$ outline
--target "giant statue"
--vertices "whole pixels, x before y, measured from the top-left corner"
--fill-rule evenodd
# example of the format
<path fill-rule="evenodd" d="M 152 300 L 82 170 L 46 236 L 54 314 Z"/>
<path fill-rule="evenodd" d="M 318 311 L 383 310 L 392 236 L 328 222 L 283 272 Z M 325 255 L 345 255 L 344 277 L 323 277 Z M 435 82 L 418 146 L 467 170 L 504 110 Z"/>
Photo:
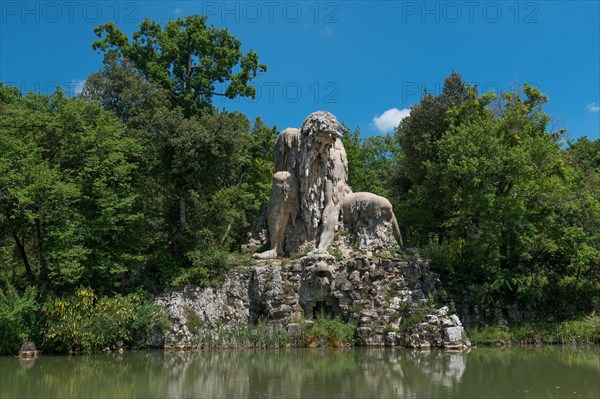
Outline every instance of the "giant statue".
<path fill-rule="evenodd" d="M 341 140 L 342 127 L 334 116 L 327 112 L 319 111 L 311 114 L 305 119 L 301 128 L 287 128 L 280 133 L 275 144 L 274 155 L 275 171 L 267 213 L 267 220 L 270 239 L 270 249 L 254 256 L 258 258 L 273 258 L 284 253 L 287 248 L 298 248 L 306 243 L 314 242 L 318 253 L 327 250 L 333 240 L 335 232 L 342 222 L 351 226 L 366 221 L 373 223 L 387 222 L 391 224 L 393 236 L 398 244 L 402 247 L 402 237 L 390 203 L 387 199 L 371 193 L 353 193 L 347 182 L 348 178 L 348 164 L 345 150 Z"/>

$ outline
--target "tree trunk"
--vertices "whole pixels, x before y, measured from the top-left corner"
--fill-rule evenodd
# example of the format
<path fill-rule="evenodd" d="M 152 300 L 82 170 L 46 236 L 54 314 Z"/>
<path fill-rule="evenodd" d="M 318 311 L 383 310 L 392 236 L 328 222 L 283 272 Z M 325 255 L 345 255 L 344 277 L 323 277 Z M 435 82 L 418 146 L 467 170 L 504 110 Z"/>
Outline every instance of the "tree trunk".
<path fill-rule="evenodd" d="M 224 244 L 230 233 L 232 228 L 233 221 L 230 221 L 228 224 L 226 231 L 222 238 L 221 237 L 220 244 L 222 246 Z"/>
<path fill-rule="evenodd" d="M 16 232 L 13 231 L 12 235 L 13 235 L 14 240 L 20 255 L 25 268 L 26 273 L 29 279 L 33 279 L 34 277 L 25 249 L 23 244 L 20 240 Z"/>
<path fill-rule="evenodd" d="M 183 234 L 185 230 L 187 224 L 186 209 L 186 205 L 184 197 L 180 197 L 179 200 L 179 209 L 180 229 L 180 233 Z"/>
<path fill-rule="evenodd" d="M 37 249 L 40 268 L 39 277 L 43 287 L 46 287 L 48 283 L 48 273 L 47 266 L 44 255 L 43 250 L 43 237 L 41 225 L 40 221 L 36 219 L 36 233 Z"/>

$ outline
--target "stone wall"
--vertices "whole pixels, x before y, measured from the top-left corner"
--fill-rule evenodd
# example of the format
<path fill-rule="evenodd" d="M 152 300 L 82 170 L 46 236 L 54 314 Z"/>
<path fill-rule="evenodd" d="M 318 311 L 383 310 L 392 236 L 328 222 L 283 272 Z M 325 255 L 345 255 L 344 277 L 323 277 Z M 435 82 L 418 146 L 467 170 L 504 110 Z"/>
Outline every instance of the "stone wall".
<path fill-rule="evenodd" d="M 223 326 L 232 328 L 249 323 L 249 305 L 248 284 L 252 272 L 241 270 L 237 270 L 228 274 L 220 288 L 202 288 L 189 285 L 178 291 L 171 291 L 158 296 L 155 301 L 159 305 L 165 308 L 168 313 L 171 324 L 170 329 L 163 335 L 155 335 L 149 344 L 155 347 L 163 347 L 167 349 L 189 349 L 197 347 L 197 340 L 195 335 L 203 331 L 211 331 Z"/>
<path fill-rule="evenodd" d="M 480 327 L 489 325 L 504 326 L 521 323 L 525 321 L 546 321 L 550 322 L 555 320 L 554 316 L 543 317 L 530 306 L 520 306 L 516 304 L 502 304 L 498 303 L 484 306 L 480 305 L 473 305 L 464 300 L 467 296 L 466 291 L 460 295 L 452 295 L 457 310 L 465 326 L 472 327 Z"/>
<path fill-rule="evenodd" d="M 233 330 L 249 323 L 256 323 L 263 320 L 290 329 L 296 328 L 300 319 L 312 319 L 319 311 L 333 317 L 337 316 L 357 327 L 356 344 L 363 346 L 404 346 L 416 348 L 440 347 L 457 349 L 470 346 L 458 316 L 447 314 L 448 308 L 436 309 L 432 303 L 438 281 L 437 275 L 430 270 L 428 262 L 418 259 L 406 259 L 399 255 L 391 255 L 387 252 L 374 255 L 367 251 L 351 250 L 345 247 L 337 258 L 328 254 L 310 254 L 294 260 L 286 259 L 260 260 L 252 270 L 235 270 L 229 273 L 222 288 L 201 288 L 189 286 L 180 291 L 165 293 L 157 298 L 157 303 L 165 307 L 171 317 L 172 329 L 163 338 L 165 349 L 193 348 L 197 345 L 194 334 L 219 330 Z M 411 320 L 415 325 L 406 325 Z"/>

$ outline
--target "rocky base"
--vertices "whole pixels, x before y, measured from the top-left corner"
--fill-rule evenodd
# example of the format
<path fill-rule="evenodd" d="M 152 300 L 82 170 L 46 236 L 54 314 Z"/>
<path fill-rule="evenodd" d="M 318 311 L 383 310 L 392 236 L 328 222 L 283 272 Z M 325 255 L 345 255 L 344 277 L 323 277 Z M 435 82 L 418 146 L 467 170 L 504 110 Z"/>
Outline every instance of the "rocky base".
<path fill-rule="evenodd" d="M 433 347 L 458 350 L 472 346 L 466 335 L 465 331 L 459 318 L 456 314 L 448 315 L 448 307 L 444 306 L 436 311 L 435 313 L 426 315 L 427 321 L 413 325 L 408 331 L 404 338 L 404 347 L 426 349 Z"/>
<path fill-rule="evenodd" d="M 226 331 L 233 331 L 250 323 L 254 324 L 263 321 L 292 331 L 302 319 L 312 319 L 321 312 L 331 317 L 337 317 L 357 327 L 356 344 L 362 346 L 401 346 L 424 349 L 432 347 L 451 349 L 461 349 L 471 346 L 457 315 L 448 315 L 448 307 L 437 309 L 433 306 L 439 276 L 430 271 L 428 262 L 420 259 L 415 255 L 363 252 L 340 245 L 329 251 L 336 255 L 312 253 L 295 260 L 289 259 L 261 260 L 250 270 L 235 270 L 230 272 L 221 288 L 201 288 L 189 286 L 181 291 L 165 293 L 155 301 L 166 308 L 171 318 L 171 330 L 162 337 L 155 337 L 153 344 L 168 349 L 189 349 L 198 347 L 197 336 Z"/>
<path fill-rule="evenodd" d="M 195 349 L 198 345 L 197 335 L 203 332 L 216 330 L 222 326 L 231 329 L 249 322 L 249 308 L 248 283 L 252 273 L 244 270 L 236 270 L 229 273 L 221 287 L 217 288 L 202 288 L 190 285 L 179 291 L 171 291 L 157 297 L 155 303 L 165 308 L 169 316 L 170 322 L 170 330 L 163 334 L 155 334 L 147 345 L 152 347 L 176 350 Z"/>

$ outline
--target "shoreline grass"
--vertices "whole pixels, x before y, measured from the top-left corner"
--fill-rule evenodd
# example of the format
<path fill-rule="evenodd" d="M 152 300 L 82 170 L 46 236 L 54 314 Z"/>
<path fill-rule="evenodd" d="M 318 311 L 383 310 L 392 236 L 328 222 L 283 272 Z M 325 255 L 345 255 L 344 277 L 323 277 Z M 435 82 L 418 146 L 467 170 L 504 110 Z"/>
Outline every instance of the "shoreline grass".
<path fill-rule="evenodd" d="M 295 324 L 295 328 L 286 327 L 276 324 L 271 324 L 264 321 L 254 325 L 249 324 L 230 331 L 222 329 L 210 331 L 205 330 L 197 331 L 196 336 L 199 349 L 231 349 L 256 348 L 269 349 L 311 347 L 350 347 L 354 346 L 356 327 L 344 322 L 339 317 L 331 318 L 320 313 L 314 320 L 301 320 Z"/>
<path fill-rule="evenodd" d="M 488 326 L 481 328 L 466 328 L 466 332 L 472 344 L 480 346 L 524 345 L 570 345 L 574 346 L 593 345 L 600 345 L 600 316 L 593 315 L 577 320 L 572 320 L 560 322 L 526 322 L 505 327 L 497 326 Z"/>

